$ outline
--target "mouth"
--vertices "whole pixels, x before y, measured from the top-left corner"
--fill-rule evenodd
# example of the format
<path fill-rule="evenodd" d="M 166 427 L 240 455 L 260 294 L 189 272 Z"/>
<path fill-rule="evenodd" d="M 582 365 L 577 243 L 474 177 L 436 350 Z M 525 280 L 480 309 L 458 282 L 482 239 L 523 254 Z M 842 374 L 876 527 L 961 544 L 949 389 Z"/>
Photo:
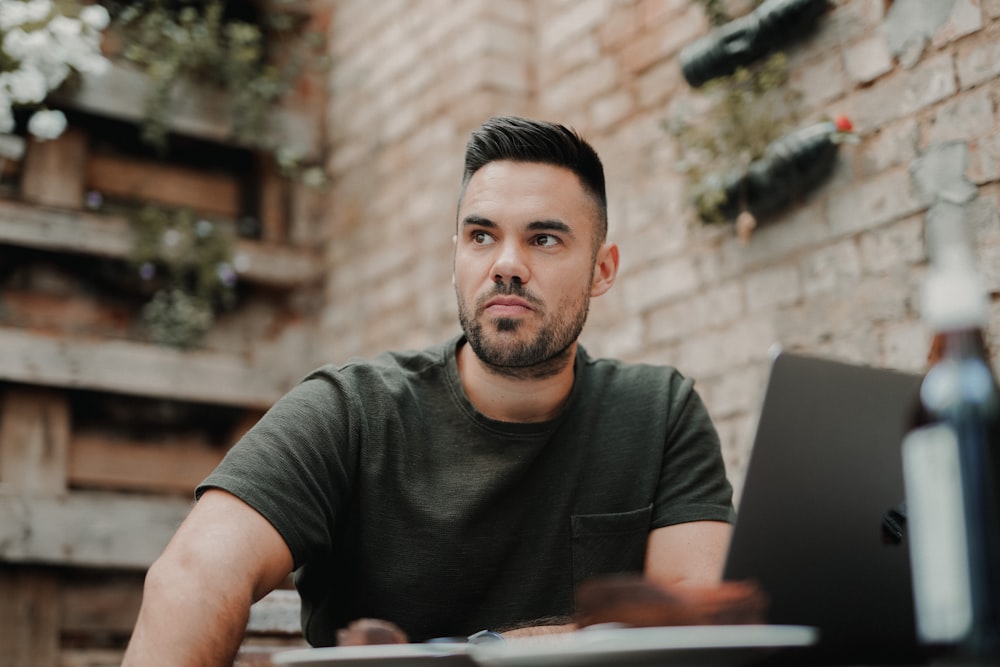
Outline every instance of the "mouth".
<path fill-rule="evenodd" d="M 484 307 L 484 313 L 496 318 L 507 317 L 518 317 L 526 315 L 534 310 L 530 303 L 524 299 L 512 296 L 497 296 L 488 300 Z"/>

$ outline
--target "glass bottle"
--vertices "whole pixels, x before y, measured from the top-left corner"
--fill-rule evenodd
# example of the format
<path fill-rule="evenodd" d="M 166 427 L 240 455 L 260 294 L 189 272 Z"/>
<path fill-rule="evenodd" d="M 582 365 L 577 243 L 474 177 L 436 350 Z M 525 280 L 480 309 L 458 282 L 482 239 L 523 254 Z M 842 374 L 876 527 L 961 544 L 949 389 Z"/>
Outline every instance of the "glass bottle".
<path fill-rule="evenodd" d="M 915 425 L 903 441 L 903 460 L 917 633 L 925 644 L 953 649 L 969 658 L 1000 658 L 1000 425 L 1000 395 L 983 336 L 988 310 L 988 296 L 979 279 L 967 239 L 954 235 L 937 239 L 923 292 L 922 318 L 934 335 L 928 369 L 921 386 Z"/>

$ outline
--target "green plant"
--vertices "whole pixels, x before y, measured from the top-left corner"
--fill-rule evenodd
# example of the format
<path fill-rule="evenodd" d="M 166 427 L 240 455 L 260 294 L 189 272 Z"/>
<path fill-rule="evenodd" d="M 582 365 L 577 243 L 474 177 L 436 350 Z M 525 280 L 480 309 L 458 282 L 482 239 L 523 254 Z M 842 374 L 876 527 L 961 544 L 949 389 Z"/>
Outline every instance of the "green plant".
<path fill-rule="evenodd" d="M 726 202 L 722 184 L 731 172 L 743 173 L 750 163 L 763 155 L 768 145 L 781 136 L 797 121 L 796 104 L 799 96 L 787 87 L 787 61 L 784 53 L 778 52 L 751 67 L 739 68 L 731 75 L 714 80 L 700 89 L 699 94 L 708 109 L 699 113 L 682 112 L 664 122 L 665 129 L 677 140 L 681 155 L 678 167 L 690 176 L 690 194 L 695 207 L 702 219 L 712 222 L 723 222 L 720 207 Z"/>
<path fill-rule="evenodd" d="M 181 81 L 205 85 L 225 92 L 233 139 L 245 145 L 274 152 L 280 149 L 280 140 L 268 125 L 269 111 L 295 85 L 318 35 L 301 33 L 301 18 L 289 12 L 264 10 L 253 20 L 227 15 L 227 8 L 249 7 L 249 3 L 221 0 L 117 0 L 113 5 L 113 30 L 123 43 L 122 57 L 143 69 L 152 84 L 146 102 L 142 137 L 153 146 L 164 147 L 169 132 L 173 97 Z"/>
<path fill-rule="evenodd" d="M 170 210 L 150 205 L 143 208 L 131 218 L 134 237 L 134 245 L 130 260 L 139 276 L 154 290 L 151 300 L 142 308 L 142 321 L 156 342 L 183 348 L 192 346 L 211 328 L 218 311 L 232 307 L 235 302 L 236 271 L 233 260 L 234 235 L 231 229 L 219 223 L 200 218 L 188 209 Z"/>

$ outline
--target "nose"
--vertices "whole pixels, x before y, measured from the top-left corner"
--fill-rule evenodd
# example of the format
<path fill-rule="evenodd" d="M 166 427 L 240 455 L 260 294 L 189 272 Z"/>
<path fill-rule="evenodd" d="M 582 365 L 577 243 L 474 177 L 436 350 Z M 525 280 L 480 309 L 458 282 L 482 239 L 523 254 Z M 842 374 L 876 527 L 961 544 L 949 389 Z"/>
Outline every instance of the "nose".
<path fill-rule="evenodd" d="M 515 242 L 506 242 L 500 247 L 492 268 L 494 282 L 518 282 L 522 284 L 528 282 L 530 274 L 525 255 L 525 249 Z"/>

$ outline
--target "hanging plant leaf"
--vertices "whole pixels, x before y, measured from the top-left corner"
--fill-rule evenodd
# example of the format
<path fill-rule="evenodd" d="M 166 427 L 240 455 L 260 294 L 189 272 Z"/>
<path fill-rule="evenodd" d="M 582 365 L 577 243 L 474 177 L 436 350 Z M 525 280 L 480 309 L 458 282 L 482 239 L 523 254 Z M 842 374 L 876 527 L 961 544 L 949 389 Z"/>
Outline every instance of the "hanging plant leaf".
<path fill-rule="evenodd" d="M 693 87 L 698 87 L 714 79 L 732 74 L 738 67 L 747 65 L 807 32 L 828 6 L 828 0 L 766 0 L 752 12 L 718 27 L 705 36 L 686 46 L 679 55 L 681 68 L 687 82 Z"/>
<path fill-rule="evenodd" d="M 761 158 L 750 163 L 745 171 L 733 170 L 723 175 L 713 174 L 705 178 L 696 189 L 695 204 L 702 218 L 707 221 L 733 220 L 743 212 L 750 212 L 755 218 L 784 208 L 794 200 L 819 185 L 832 171 L 840 143 L 848 136 L 852 136 L 850 122 L 841 116 L 835 121 L 821 122 L 795 130 L 770 144 Z"/>

